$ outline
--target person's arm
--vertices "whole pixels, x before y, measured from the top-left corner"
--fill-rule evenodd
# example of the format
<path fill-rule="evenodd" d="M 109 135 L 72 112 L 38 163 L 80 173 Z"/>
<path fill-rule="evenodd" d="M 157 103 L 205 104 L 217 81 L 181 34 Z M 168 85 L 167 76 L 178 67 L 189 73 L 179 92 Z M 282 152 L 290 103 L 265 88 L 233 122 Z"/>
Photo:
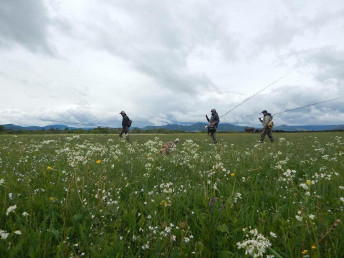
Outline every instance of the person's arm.
<path fill-rule="evenodd" d="M 215 125 L 219 123 L 219 117 L 216 113 L 215 119 L 212 123 L 212 125 Z"/>

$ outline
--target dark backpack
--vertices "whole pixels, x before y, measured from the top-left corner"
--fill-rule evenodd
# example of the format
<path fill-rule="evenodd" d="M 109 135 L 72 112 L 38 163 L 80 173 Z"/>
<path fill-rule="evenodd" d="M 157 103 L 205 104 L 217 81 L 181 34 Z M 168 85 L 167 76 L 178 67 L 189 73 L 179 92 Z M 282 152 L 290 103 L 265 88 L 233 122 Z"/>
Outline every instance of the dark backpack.
<path fill-rule="evenodd" d="M 132 123 L 132 120 L 129 119 L 128 123 L 128 127 L 131 127 Z"/>

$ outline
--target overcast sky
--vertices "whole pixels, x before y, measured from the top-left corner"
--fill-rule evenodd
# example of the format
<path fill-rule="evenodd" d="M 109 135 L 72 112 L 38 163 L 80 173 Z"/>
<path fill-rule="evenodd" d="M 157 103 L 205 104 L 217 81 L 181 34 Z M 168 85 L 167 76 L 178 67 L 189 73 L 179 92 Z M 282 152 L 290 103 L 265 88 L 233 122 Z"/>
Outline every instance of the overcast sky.
<path fill-rule="evenodd" d="M 259 126 L 258 118 L 264 108 L 273 113 L 325 100 L 344 96 L 344 0 L 281 1 L 277 0 L 254 1 L 235 0 L 221 1 L 113 0 L 24 0 L 0 0 L 0 124 L 36 125 L 63 124 L 80 127 L 92 125 L 119 127 L 121 119 L 119 112 L 124 109 L 133 121 L 133 126 L 156 125 L 179 122 L 192 122 L 205 121 L 204 114 L 210 114 L 210 109 L 216 108 L 220 116 L 255 93 L 290 72 L 290 74 L 222 118 L 220 122 L 228 122 L 240 125 Z M 344 124 L 344 99 L 278 115 L 274 117 L 275 125 Z"/>

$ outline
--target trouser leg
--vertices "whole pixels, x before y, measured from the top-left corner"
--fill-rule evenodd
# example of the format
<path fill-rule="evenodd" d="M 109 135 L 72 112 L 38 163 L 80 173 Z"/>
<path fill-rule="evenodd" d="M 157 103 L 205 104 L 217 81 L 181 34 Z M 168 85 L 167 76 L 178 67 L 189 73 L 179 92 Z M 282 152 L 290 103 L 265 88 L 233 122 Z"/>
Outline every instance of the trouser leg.
<path fill-rule="evenodd" d="M 119 134 L 119 137 L 122 138 L 123 138 L 123 134 L 127 134 L 126 135 L 125 137 L 128 142 L 129 140 L 129 127 L 127 126 L 123 128 L 122 128 Z"/>
<path fill-rule="evenodd" d="M 217 143 L 216 135 L 216 131 L 212 131 L 214 132 L 211 132 L 211 137 L 214 143 Z"/>
<path fill-rule="evenodd" d="M 129 137 L 129 127 L 126 127 L 125 130 L 126 135 L 126 139 L 129 143 L 130 138 Z"/>
<path fill-rule="evenodd" d="M 122 138 L 123 138 L 124 129 L 122 128 L 119 134 L 119 137 Z"/>
<path fill-rule="evenodd" d="M 263 142 L 265 138 L 265 135 L 268 133 L 266 132 L 267 130 L 268 129 L 264 128 L 261 134 L 261 138 L 260 141 Z"/>
<path fill-rule="evenodd" d="M 272 131 L 273 130 L 269 129 L 267 134 L 268 134 L 269 139 L 270 137 L 271 142 L 274 142 L 274 139 L 272 135 Z"/>

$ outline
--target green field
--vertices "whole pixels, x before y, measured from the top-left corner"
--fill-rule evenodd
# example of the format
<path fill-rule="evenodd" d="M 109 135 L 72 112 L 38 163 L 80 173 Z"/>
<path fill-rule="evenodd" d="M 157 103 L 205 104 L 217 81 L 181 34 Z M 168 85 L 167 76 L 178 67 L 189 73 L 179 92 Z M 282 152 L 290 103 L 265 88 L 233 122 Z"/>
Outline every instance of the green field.
<path fill-rule="evenodd" d="M 0 141 L 0 257 L 66 257 L 154 257 L 158 256 L 173 257 L 242 257 L 246 255 L 285 257 L 344 257 L 343 215 L 344 201 L 344 133 L 292 133 L 287 134 L 275 134 L 276 142 L 259 144 L 259 134 L 218 134 L 219 145 L 211 144 L 210 136 L 199 134 L 164 135 L 131 135 L 131 143 L 121 142 L 116 135 L 1 135 Z M 169 155 L 161 155 L 159 151 L 162 142 L 177 138 L 181 140 L 176 150 Z"/>

